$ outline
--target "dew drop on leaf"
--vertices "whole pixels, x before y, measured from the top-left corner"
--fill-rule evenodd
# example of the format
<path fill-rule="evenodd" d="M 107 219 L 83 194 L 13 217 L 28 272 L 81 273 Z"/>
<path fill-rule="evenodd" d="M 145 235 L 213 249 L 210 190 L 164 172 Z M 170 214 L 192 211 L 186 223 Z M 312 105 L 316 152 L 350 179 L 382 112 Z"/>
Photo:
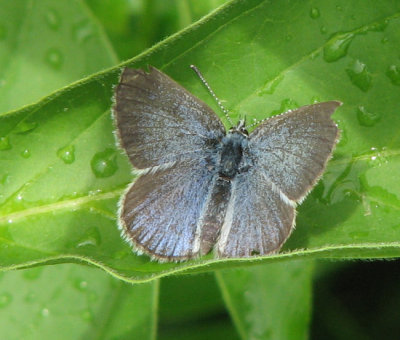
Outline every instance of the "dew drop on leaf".
<path fill-rule="evenodd" d="M 112 176 L 118 169 L 116 153 L 114 149 L 109 148 L 101 152 L 96 153 L 93 157 L 91 161 L 91 168 L 95 176 L 99 178 L 103 178 Z"/>
<path fill-rule="evenodd" d="M 73 145 L 69 145 L 67 146 L 62 148 L 57 151 L 57 156 L 66 164 L 72 164 L 75 160 L 75 148 Z"/>
<path fill-rule="evenodd" d="M 273 81 L 268 82 L 266 86 L 257 93 L 258 96 L 262 96 L 266 94 L 273 94 L 275 91 L 277 87 L 282 81 L 284 78 L 284 76 L 283 75 L 279 75 L 279 76 L 272 80 Z"/>
<path fill-rule="evenodd" d="M 81 21 L 80 23 L 76 24 L 73 28 L 73 35 L 75 39 L 76 39 L 78 43 L 82 43 L 89 39 L 93 34 L 93 29 L 89 21 Z"/>
<path fill-rule="evenodd" d="M 37 122 L 24 120 L 17 124 L 13 131 L 15 133 L 19 134 L 23 134 L 31 132 L 38 126 Z"/>
<path fill-rule="evenodd" d="M 325 46 L 323 50 L 324 56 L 324 60 L 327 62 L 334 62 L 345 56 L 347 54 L 348 48 L 351 42 L 354 37 L 354 33 L 339 33 L 329 40 Z"/>
<path fill-rule="evenodd" d="M 0 150 L 7 150 L 11 149 L 11 145 L 9 139 L 9 137 L 7 136 L 3 137 L 0 137 Z"/>
<path fill-rule="evenodd" d="M 396 65 L 391 65 L 386 72 L 387 77 L 389 78 L 393 85 L 400 86 L 400 68 Z"/>
<path fill-rule="evenodd" d="M 40 314 L 44 317 L 48 317 L 50 314 L 50 312 L 48 308 L 42 308 L 40 312 Z"/>
<path fill-rule="evenodd" d="M 4 292 L 0 294 L 0 308 L 4 308 L 10 304 L 12 300 L 12 298 L 11 294 L 7 293 L 8 292 Z"/>
<path fill-rule="evenodd" d="M 372 112 L 367 111 L 364 106 L 359 106 L 357 110 L 357 117 L 359 124 L 363 126 L 370 127 L 374 126 L 381 119 L 381 115 L 380 113 Z"/>
<path fill-rule="evenodd" d="M 73 281 L 73 286 L 78 290 L 83 292 L 87 290 L 88 286 L 88 282 L 87 281 L 80 278 L 78 278 Z"/>
<path fill-rule="evenodd" d="M 30 157 L 31 155 L 30 151 L 28 150 L 30 149 L 26 149 L 21 152 L 21 156 L 26 159 Z"/>
<path fill-rule="evenodd" d="M 314 7 L 312 9 L 311 7 L 310 13 L 310 17 L 313 19 L 319 18 L 320 16 L 320 12 L 318 8 Z"/>
<path fill-rule="evenodd" d="M 326 34 L 327 32 L 327 28 L 325 26 L 321 26 L 320 30 L 321 34 Z"/>
<path fill-rule="evenodd" d="M 289 98 L 288 98 L 281 100 L 281 105 L 279 109 L 272 111 L 271 115 L 275 115 L 295 109 L 299 107 L 299 106 L 296 102 Z"/>
<path fill-rule="evenodd" d="M 45 60 L 48 65 L 52 68 L 56 70 L 59 70 L 61 67 L 63 63 L 63 58 L 62 54 L 59 50 L 54 48 L 50 48 L 47 52 L 45 56 Z"/>
<path fill-rule="evenodd" d="M 359 60 L 355 60 L 346 70 L 346 72 L 350 79 L 353 84 L 363 91 L 366 92 L 370 89 L 372 81 L 372 78 L 370 73 L 366 65 Z"/>
<path fill-rule="evenodd" d="M 89 227 L 83 234 L 79 240 L 75 243 L 77 248 L 85 247 L 90 246 L 99 246 L 101 243 L 101 236 L 99 230 L 95 227 Z"/>
<path fill-rule="evenodd" d="M 389 21 L 387 20 L 386 20 L 382 22 L 378 22 L 368 26 L 368 31 L 381 32 L 383 32 L 386 28 L 388 25 Z"/>
<path fill-rule="evenodd" d="M 51 9 L 52 10 L 47 11 L 46 15 L 45 16 L 46 22 L 49 27 L 54 30 L 57 30 L 60 26 L 61 20 L 60 22 L 60 17 L 57 12 Z"/>

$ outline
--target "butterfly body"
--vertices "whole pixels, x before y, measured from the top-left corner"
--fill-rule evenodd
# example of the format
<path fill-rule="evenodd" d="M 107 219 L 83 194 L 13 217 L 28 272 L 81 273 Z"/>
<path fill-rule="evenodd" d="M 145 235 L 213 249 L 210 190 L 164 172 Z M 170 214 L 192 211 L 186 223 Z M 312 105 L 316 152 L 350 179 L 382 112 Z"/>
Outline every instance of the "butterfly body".
<path fill-rule="evenodd" d="M 279 250 L 294 228 L 296 204 L 304 198 L 319 179 L 338 139 L 338 129 L 330 116 L 341 103 L 333 101 L 306 106 L 284 114 L 272 117 L 260 124 L 249 135 L 242 121 L 235 127 L 226 132 L 222 122 L 208 106 L 160 71 L 152 67 L 149 73 L 143 71 L 126 68 L 117 87 L 114 113 L 119 141 L 134 167 L 141 170 L 141 174 L 129 187 L 120 204 L 120 225 L 123 235 L 135 248 L 160 261 L 180 261 L 204 255 L 214 249 L 217 257 L 245 257 L 270 254 Z"/>
<path fill-rule="evenodd" d="M 219 160 L 218 172 L 221 177 L 231 181 L 235 177 L 237 173 L 242 172 L 245 168 L 245 161 L 243 153 L 247 148 L 248 142 L 248 138 L 244 133 L 240 132 L 236 130 L 231 131 L 225 136 L 221 142 L 221 149 L 220 153 Z"/>

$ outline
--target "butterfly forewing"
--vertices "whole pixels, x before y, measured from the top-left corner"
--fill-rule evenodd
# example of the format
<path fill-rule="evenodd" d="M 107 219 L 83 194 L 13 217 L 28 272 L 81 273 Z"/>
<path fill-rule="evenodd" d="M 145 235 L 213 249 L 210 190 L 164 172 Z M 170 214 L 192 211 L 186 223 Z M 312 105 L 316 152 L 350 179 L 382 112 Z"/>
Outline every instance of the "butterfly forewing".
<path fill-rule="evenodd" d="M 201 157 L 215 144 L 211 142 L 220 140 L 225 135 L 225 130 L 221 121 L 210 108 L 166 75 L 154 68 L 150 68 L 150 73 L 135 69 L 125 68 L 121 76 L 121 80 L 116 90 L 114 113 L 119 137 L 121 143 L 132 163 L 137 168 L 142 169 L 176 161 Z"/>
<path fill-rule="evenodd" d="M 331 101 L 302 107 L 296 110 L 270 118 L 256 128 L 250 135 L 249 149 L 253 156 L 257 171 L 263 171 L 269 180 L 285 195 L 292 201 L 300 201 L 309 191 L 321 175 L 338 139 L 338 128 L 330 117 L 335 110 L 342 103 L 335 101 Z"/>

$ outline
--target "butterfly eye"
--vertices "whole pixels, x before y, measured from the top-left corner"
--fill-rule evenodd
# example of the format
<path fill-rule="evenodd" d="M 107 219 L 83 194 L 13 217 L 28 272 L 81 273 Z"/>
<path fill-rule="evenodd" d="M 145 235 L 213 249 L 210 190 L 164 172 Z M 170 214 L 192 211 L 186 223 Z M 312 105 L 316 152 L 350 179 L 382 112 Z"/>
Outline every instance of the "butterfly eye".
<path fill-rule="evenodd" d="M 245 127 L 241 127 L 240 130 L 241 133 L 247 136 L 249 135 L 249 134 L 246 128 Z"/>

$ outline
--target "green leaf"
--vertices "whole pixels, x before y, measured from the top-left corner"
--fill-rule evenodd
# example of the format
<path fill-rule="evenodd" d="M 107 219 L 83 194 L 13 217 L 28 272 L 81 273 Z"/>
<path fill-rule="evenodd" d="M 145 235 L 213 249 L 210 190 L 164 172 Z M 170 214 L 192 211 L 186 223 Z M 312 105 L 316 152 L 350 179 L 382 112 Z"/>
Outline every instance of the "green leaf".
<path fill-rule="evenodd" d="M 200 1 L 196 0 L 172 0 L 168 1 L 162 0 L 134 0 L 130 1 L 122 0 L 114 0 L 110 1 L 98 0 L 85 0 L 93 12 L 102 23 L 106 32 L 109 37 L 114 48 L 121 60 L 126 60 L 148 48 L 170 35 L 187 26 L 220 5 L 226 2 L 226 0 L 204 0 Z"/>
<path fill-rule="evenodd" d="M 231 321 L 227 312 L 215 279 L 213 273 L 197 275 L 172 276 L 161 279 L 160 289 L 159 310 L 159 327 L 158 338 L 163 340 L 170 339 L 238 339 L 239 337 L 234 326 Z"/>
<path fill-rule="evenodd" d="M 268 339 L 295 340 L 308 339 L 308 329 L 311 311 L 311 298 L 313 262 L 307 261 L 293 261 L 284 263 L 276 263 L 258 266 L 249 269 L 225 270 L 216 274 L 227 306 L 235 323 L 239 333 L 243 339 Z"/>
<path fill-rule="evenodd" d="M 39 100 L 43 96 L 85 76 L 115 64 L 117 59 L 101 29 L 91 18 L 89 13 L 81 1 L 60 1 L 44 0 L 38 1 L 22 0 L 16 1 L 0 0 L 0 75 L 0 112 L 12 110 Z"/>
<path fill-rule="evenodd" d="M 157 303 L 158 281 L 134 286 L 114 278 L 100 270 L 80 265 L 64 264 L 64 265 L 40 267 L 4 273 L 0 273 L 0 323 L 2 338 L 7 339 L 123 339 L 131 338 L 140 339 L 153 339 L 155 334 L 155 314 Z"/>
<path fill-rule="evenodd" d="M 295 258 L 384 258 L 400 256 L 399 191 L 399 130 L 397 69 L 398 65 L 398 41 L 400 29 L 400 5 L 387 0 L 367 6 L 364 0 L 354 1 L 350 7 L 346 1 L 324 2 L 315 7 L 303 2 L 290 1 L 286 3 L 251 0 L 231 2 L 186 30 L 166 40 L 130 62 L 87 78 L 62 90 L 34 105 L 0 116 L 0 175 L 0 265 L 6 269 L 48 262 L 77 261 L 82 260 L 96 265 L 127 281 L 144 281 L 178 272 L 198 272 L 278 261 Z M 115 146 L 110 109 L 113 90 L 122 66 L 143 67 L 149 64 L 160 68 L 213 107 L 220 114 L 212 100 L 188 66 L 193 63 L 201 69 L 214 90 L 232 112 L 233 120 L 240 115 L 260 119 L 292 107 L 333 99 L 340 100 L 345 104 L 333 115 L 342 131 L 342 138 L 322 180 L 299 209 L 296 229 L 280 254 L 263 258 L 215 260 L 210 255 L 199 260 L 182 263 L 154 263 L 145 256 L 136 256 L 120 238 L 116 220 L 117 202 L 125 187 L 131 180 L 129 161 Z M 103 158 L 104 169 L 96 166 Z"/>

